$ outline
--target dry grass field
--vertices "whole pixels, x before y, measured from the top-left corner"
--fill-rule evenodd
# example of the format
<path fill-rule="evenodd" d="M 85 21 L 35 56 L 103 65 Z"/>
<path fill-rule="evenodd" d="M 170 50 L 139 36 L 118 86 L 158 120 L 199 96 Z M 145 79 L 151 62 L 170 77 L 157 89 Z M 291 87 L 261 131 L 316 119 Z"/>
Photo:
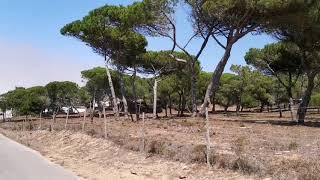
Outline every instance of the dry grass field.
<path fill-rule="evenodd" d="M 147 115 L 144 128 L 145 146 L 141 153 L 141 132 L 142 122 L 132 122 L 123 118 L 116 120 L 111 117 L 107 117 L 107 138 L 104 134 L 104 120 L 97 117 L 91 122 L 88 117 L 83 133 L 82 129 L 83 118 L 69 118 L 67 129 L 65 129 L 65 117 L 60 117 L 54 125 L 53 130 L 49 129 L 52 119 L 43 120 L 42 130 L 38 130 L 39 120 L 31 121 L 32 131 L 21 131 L 23 122 L 8 122 L 0 124 L 1 132 L 8 136 L 37 150 L 53 161 L 72 170 L 87 179 L 144 179 L 254 179 L 320 179 L 320 140 L 318 136 L 320 132 L 317 121 L 319 114 L 308 115 L 309 122 L 304 126 L 298 126 L 289 120 L 291 114 L 285 111 L 283 119 L 278 119 L 278 113 L 244 113 L 237 117 L 234 113 L 224 114 L 210 114 L 210 121 L 211 149 L 210 160 L 213 167 L 209 170 L 206 166 L 205 121 L 201 118 L 180 117 L 162 118 L 155 120 Z M 30 129 L 28 121 L 25 129 Z"/>

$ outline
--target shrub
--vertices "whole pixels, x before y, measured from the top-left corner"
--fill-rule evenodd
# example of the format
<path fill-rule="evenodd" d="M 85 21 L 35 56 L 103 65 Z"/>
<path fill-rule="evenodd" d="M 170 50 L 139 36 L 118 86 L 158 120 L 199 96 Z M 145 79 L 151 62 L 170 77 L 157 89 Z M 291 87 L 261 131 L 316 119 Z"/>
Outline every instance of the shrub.
<path fill-rule="evenodd" d="M 295 142 L 290 142 L 288 146 L 288 148 L 291 152 L 291 150 L 296 150 L 297 149 L 299 145 Z"/>

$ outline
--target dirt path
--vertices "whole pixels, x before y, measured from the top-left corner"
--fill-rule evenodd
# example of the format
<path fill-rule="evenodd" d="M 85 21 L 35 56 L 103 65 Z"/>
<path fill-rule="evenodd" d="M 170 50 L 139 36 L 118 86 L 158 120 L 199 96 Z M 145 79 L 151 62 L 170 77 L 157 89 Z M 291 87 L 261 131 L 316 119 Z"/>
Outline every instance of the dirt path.
<path fill-rule="evenodd" d="M 68 131 L 52 132 L 45 131 L 25 132 L 11 131 L 0 129 L 0 132 L 7 136 L 23 143 L 29 144 L 31 148 L 38 150 L 43 155 L 52 161 L 76 173 L 77 175 L 86 179 L 152 179 L 246 179 L 251 178 L 229 171 L 217 169 L 208 170 L 204 165 L 194 164 L 188 164 L 162 159 L 154 156 L 150 157 L 146 155 L 135 152 L 122 149 L 117 145 L 109 141 L 99 138 L 94 138 L 90 136 L 78 133 Z"/>

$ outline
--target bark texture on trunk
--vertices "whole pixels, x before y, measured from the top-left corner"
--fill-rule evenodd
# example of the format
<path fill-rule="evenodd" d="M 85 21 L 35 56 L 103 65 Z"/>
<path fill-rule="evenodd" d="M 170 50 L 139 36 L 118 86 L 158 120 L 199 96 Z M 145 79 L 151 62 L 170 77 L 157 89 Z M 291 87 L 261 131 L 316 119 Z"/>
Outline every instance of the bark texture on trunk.
<path fill-rule="evenodd" d="M 213 112 L 217 111 L 215 109 L 215 98 L 212 98 L 212 103 L 211 101 L 212 107 L 212 112 Z"/>
<path fill-rule="evenodd" d="M 106 63 L 105 65 L 108 78 L 109 85 L 110 87 L 111 93 L 113 104 L 113 110 L 116 117 L 119 117 L 119 112 L 118 108 L 117 99 L 116 97 L 114 88 L 111 75 L 107 64 L 107 60 L 105 63 Z"/>
<path fill-rule="evenodd" d="M 122 101 L 124 109 L 124 112 L 125 118 L 128 118 L 128 104 L 127 102 L 125 89 L 123 77 L 123 72 L 121 69 L 120 78 L 120 89 L 122 97 Z"/>
<path fill-rule="evenodd" d="M 307 108 L 309 104 L 314 86 L 315 86 L 314 81 L 317 74 L 318 73 L 310 73 L 306 76 L 308 77 L 308 82 L 307 87 L 304 93 L 304 95 L 302 99 L 302 101 L 299 106 L 297 113 L 298 119 L 298 124 L 304 124 L 306 114 L 307 110 Z"/>
<path fill-rule="evenodd" d="M 211 82 L 209 84 L 207 88 L 203 103 L 201 107 L 201 114 L 205 114 L 205 108 L 209 106 L 210 102 L 210 97 L 215 94 L 219 86 L 220 80 L 225 67 L 230 57 L 231 52 L 232 48 L 232 43 L 228 44 L 225 50 L 225 52 L 223 56 L 217 66 L 212 76 Z"/>

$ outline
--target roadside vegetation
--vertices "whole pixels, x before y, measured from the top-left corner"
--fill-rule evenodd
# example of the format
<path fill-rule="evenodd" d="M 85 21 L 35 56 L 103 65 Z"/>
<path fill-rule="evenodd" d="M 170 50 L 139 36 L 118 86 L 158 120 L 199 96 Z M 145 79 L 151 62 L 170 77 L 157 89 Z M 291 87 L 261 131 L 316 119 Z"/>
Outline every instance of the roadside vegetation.
<path fill-rule="evenodd" d="M 105 62 L 105 66 L 82 71 L 81 75 L 86 85 L 82 87 L 73 82 L 51 82 L 46 85 L 27 88 L 20 87 L 0 95 L 0 106 L 3 122 L 0 127 L 7 130 L 19 132 L 23 140 L 26 136 L 20 133 L 28 130 L 35 133 L 39 130 L 77 132 L 83 132 L 95 138 L 106 138 L 121 147 L 131 151 L 142 151 L 147 157 L 155 155 L 171 160 L 185 163 L 206 164 L 214 167 L 236 171 L 245 175 L 260 178 L 270 177 L 276 179 L 320 179 L 319 142 L 316 137 L 320 110 L 320 55 L 319 51 L 320 29 L 320 2 L 315 0 L 306 1 L 294 0 L 283 1 L 273 0 L 187 0 L 183 1 L 171 0 L 143 0 L 127 6 L 114 6 L 108 5 L 92 10 L 83 18 L 70 23 L 61 28 L 62 35 L 80 40 L 93 50 Z M 279 40 L 260 49 L 252 48 L 238 60 L 244 59 L 248 65 L 232 65 L 228 74 L 225 69 L 235 44 L 249 34 L 258 36 L 264 34 Z M 213 42 L 217 44 L 224 52 L 213 72 L 206 72 L 202 70 L 200 59 L 204 50 L 209 48 L 208 44 Z M 178 19 L 177 10 L 183 6 L 190 17 L 189 25 L 194 28 L 193 34 L 183 34 L 187 42 L 179 42 L 176 20 Z M 168 38 L 172 44 L 172 48 L 155 51 L 147 51 L 148 42 L 147 37 Z M 12 111 L 13 118 L 6 118 L 6 110 Z M 191 47 L 198 50 L 191 52 Z M 193 43 L 196 38 L 199 43 Z"/>

